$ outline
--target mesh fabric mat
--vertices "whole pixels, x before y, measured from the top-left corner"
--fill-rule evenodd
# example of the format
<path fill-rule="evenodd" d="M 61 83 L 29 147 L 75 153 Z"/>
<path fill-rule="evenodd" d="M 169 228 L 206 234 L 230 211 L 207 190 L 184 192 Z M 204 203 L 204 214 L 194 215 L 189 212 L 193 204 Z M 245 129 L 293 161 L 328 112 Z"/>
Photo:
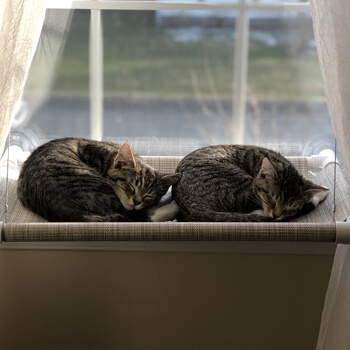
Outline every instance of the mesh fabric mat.
<path fill-rule="evenodd" d="M 334 176 L 334 166 L 330 164 L 311 180 L 330 189 L 328 197 L 311 213 L 288 223 L 197 223 L 166 222 L 160 223 L 49 223 L 23 207 L 19 201 L 16 194 L 17 179 L 19 169 L 14 163 L 10 167 L 9 190 L 9 208 L 7 222 L 3 231 L 3 240 L 10 242 L 41 241 L 277 241 L 334 242 L 336 237 L 333 220 Z M 344 221 L 350 214 L 350 188 L 339 167 L 337 165 L 336 178 L 336 208 L 335 221 Z M 181 157 L 143 157 L 150 165 L 164 172 L 172 172 L 175 168 Z M 303 157 L 291 157 L 290 159 L 298 169 L 300 173 L 309 178 L 307 158 Z M 5 189 L 5 181 L 0 180 L 0 196 L 4 199 Z M 0 209 L 0 217 L 3 218 L 4 210 L 3 205 Z"/>

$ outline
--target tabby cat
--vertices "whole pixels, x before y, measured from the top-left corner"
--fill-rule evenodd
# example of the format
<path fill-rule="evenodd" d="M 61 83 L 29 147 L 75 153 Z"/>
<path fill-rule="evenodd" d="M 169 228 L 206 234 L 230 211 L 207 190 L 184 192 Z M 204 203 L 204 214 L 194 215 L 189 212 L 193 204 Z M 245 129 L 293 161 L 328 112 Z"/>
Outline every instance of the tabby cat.
<path fill-rule="evenodd" d="M 233 145 L 219 145 L 201 148 L 189 154 L 181 161 L 176 169 L 182 176 L 179 182 L 173 186 L 173 197 L 180 208 L 181 216 L 184 221 L 230 222 L 253 222 L 281 220 L 287 220 L 308 213 L 318 205 L 328 195 L 328 190 L 303 178 L 292 164 L 280 154 L 268 149 L 255 146 Z"/>
<path fill-rule="evenodd" d="M 33 151 L 22 167 L 18 182 L 18 196 L 24 206 L 50 221 L 151 221 L 150 215 L 147 208 L 155 207 L 171 185 L 180 179 L 180 174 L 161 174 L 148 165 L 136 154 L 132 150 L 126 142 L 122 145 L 110 142 L 101 142 L 78 138 L 65 138 L 54 140 L 44 144 Z"/>

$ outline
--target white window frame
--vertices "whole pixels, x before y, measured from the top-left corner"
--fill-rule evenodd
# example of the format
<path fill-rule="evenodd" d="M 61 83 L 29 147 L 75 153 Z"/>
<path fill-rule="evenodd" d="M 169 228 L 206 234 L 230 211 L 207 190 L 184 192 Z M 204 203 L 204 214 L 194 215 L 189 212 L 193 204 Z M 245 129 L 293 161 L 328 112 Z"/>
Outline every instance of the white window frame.
<path fill-rule="evenodd" d="M 311 12 L 309 3 L 262 3 L 250 2 L 247 0 L 239 0 L 230 3 L 214 2 L 209 3 L 204 1 L 192 2 L 136 1 L 127 1 L 116 0 L 112 1 L 96 0 L 48 0 L 46 8 L 55 9 L 91 10 L 90 25 L 89 62 L 90 106 L 90 111 L 91 139 L 102 140 L 103 134 L 103 44 L 101 10 L 108 10 L 227 10 L 236 10 L 238 14 L 235 30 L 236 34 L 233 77 L 234 91 L 233 99 L 234 103 L 234 107 L 232 119 L 233 143 L 244 143 L 245 125 L 246 103 L 247 98 L 246 93 L 248 66 L 249 34 L 249 19 L 248 10 L 275 11 Z"/>

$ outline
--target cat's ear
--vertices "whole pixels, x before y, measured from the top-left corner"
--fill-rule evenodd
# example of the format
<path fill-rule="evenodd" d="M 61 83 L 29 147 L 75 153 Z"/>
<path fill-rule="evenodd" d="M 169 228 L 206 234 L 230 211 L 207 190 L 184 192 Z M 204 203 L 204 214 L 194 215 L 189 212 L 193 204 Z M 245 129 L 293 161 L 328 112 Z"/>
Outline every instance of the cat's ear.
<path fill-rule="evenodd" d="M 137 167 L 136 166 L 136 164 L 132 149 L 131 149 L 130 145 L 126 142 L 121 146 L 115 159 L 114 160 L 114 165 L 117 169 L 118 168 L 125 166 L 133 168 Z"/>
<path fill-rule="evenodd" d="M 266 158 L 264 158 L 260 169 L 259 174 L 262 178 L 269 177 L 273 179 L 277 177 L 277 174 L 275 169 L 271 162 Z"/>
<path fill-rule="evenodd" d="M 179 173 L 175 173 L 171 174 L 166 174 L 161 175 L 161 182 L 164 189 L 166 190 L 172 185 L 176 183 L 180 180 L 181 176 L 181 174 Z"/>
<path fill-rule="evenodd" d="M 310 181 L 309 183 L 308 181 L 308 189 L 304 192 L 310 196 L 309 204 L 310 203 L 312 203 L 315 207 L 326 198 L 329 192 L 329 189 L 325 187 L 315 184 Z"/>

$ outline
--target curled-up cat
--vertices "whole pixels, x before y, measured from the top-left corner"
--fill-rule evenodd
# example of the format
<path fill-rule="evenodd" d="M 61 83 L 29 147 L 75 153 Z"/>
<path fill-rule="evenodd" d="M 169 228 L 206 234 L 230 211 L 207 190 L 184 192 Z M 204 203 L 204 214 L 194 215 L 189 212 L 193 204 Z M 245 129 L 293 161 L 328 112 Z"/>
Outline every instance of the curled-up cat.
<path fill-rule="evenodd" d="M 110 142 L 101 142 L 78 138 L 64 138 L 54 140 L 42 145 L 32 152 L 23 165 L 19 178 L 17 192 L 19 198 L 24 206 L 48 220 L 61 222 L 84 221 L 151 221 L 150 215 L 154 214 L 154 210 L 157 206 L 161 198 L 167 191 L 169 187 L 180 179 L 181 174 L 161 174 L 145 163 L 130 147 L 126 142 L 122 145 Z M 151 214 L 147 211 L 152 208 Z"/>
<path fill-rule="evenodd" d="M 221 145 L 205 147 L 197 150 L 184 157 L 175 171 L 181 173 L 181 180 L 173 186 L 173 197 L 180 208 L 181 214 L 180 219 L 187 221 L 218 222 L 238 222 L 285 221 L 307 213 L 314 209 L 318 204 L 326 198 L 328 190 L 309 181 L 301 176 L 293 165 L 284 157 L 280 154 L 268 149 L 255 146 L 233 145 Z"/>

